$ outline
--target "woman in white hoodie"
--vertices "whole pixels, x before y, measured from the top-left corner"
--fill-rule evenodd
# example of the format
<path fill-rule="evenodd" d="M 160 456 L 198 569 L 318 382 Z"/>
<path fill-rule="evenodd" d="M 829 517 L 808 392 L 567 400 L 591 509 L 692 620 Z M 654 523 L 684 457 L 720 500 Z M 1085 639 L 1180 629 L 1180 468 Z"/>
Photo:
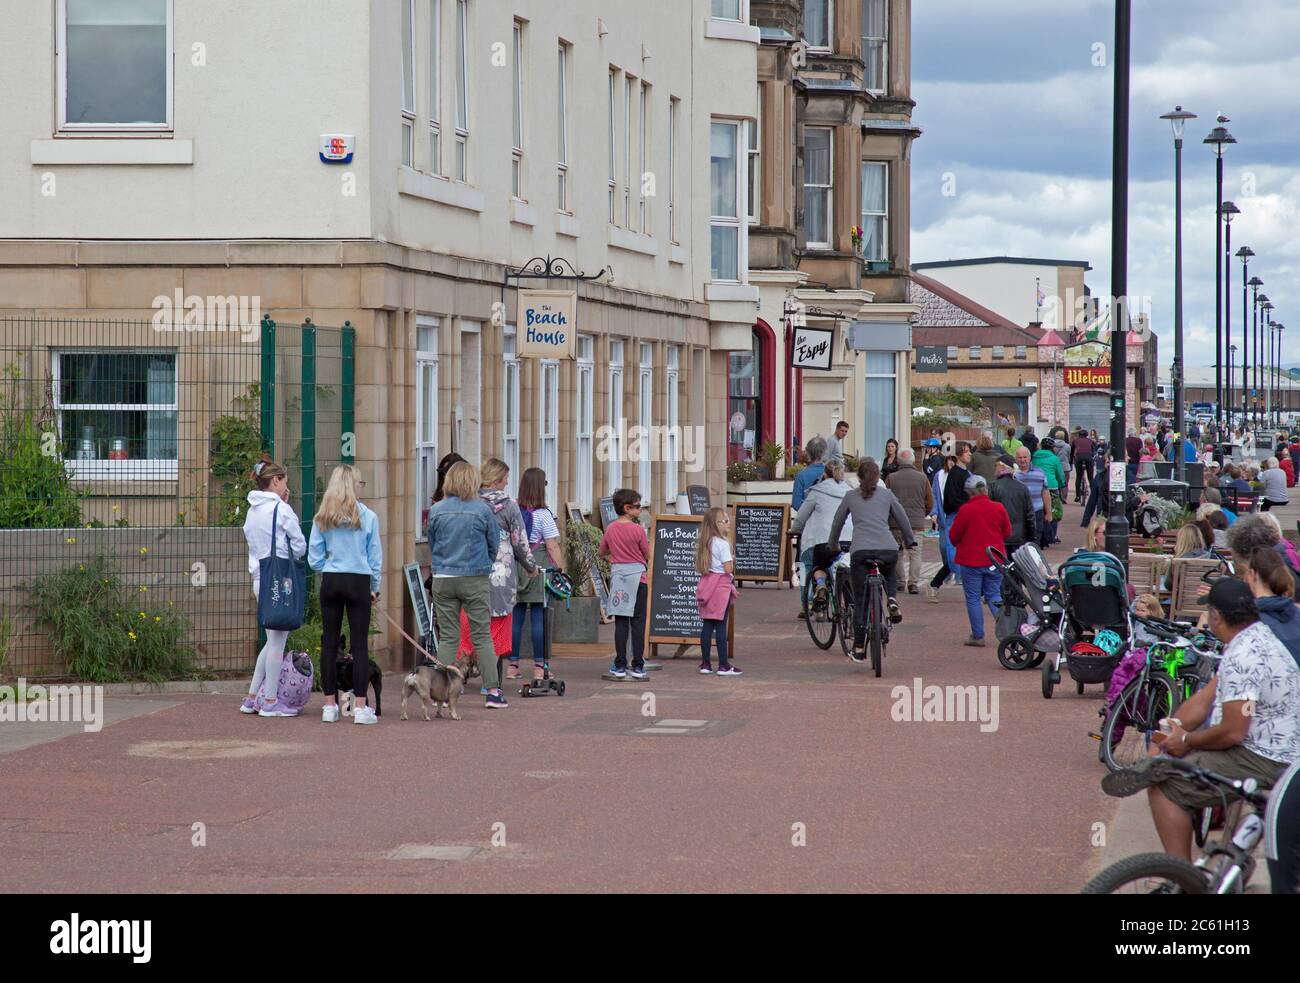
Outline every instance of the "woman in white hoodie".
<path fill-rule="evenodd" d="M 297 560 L 304 557 L 308 548 L 298 518 L 288 502 L 289 489 L 287 469 L 264 456 L 254 468 L 253 476 L 256 486 L 247 496 L 249 506 L 243 528 L 249 551 L 248 568 L 253 581 L 253 594 L 258 597 L 260 560 L 270 554 L 272 539 L 272 517 L 276 517 L 276 555 Z M 284 705 L 277 697 L 284 652 L 289 632 L 266 629 L 266 642 L 259 654 L 248 694 L 240 706 L 240 712 L 268 717 L 296 716 L 298 711 Z"/>

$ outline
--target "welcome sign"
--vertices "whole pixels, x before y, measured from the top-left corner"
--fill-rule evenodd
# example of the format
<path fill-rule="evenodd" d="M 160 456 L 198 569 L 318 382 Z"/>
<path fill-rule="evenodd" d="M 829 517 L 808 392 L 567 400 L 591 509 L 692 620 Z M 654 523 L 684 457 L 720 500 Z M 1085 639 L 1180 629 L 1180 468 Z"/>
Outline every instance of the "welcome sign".
<path fill-rule="evenodd" d="M 1111 381 L 1110 346 L 1097 341 L 1088 341 L 1078 344 L 1066 346 L 1064 354 L 1064 379 L 1066 387 L 1075 388 L 1110 388 Z"/>
<path fill-rule="evenodd" d="M 572 359 L 576 358 L 576 313 L 577 297 L 575 291 L 519 289 L 516 322 L 518 354 L 522 357 Z"/>
<path fill-rule="evenodd" d="M 823 370 L 830 370 L 833 352 L 834 330 L 830 329 L 800 327 L 795 329 L 790 363 L 792 368 Z"/>

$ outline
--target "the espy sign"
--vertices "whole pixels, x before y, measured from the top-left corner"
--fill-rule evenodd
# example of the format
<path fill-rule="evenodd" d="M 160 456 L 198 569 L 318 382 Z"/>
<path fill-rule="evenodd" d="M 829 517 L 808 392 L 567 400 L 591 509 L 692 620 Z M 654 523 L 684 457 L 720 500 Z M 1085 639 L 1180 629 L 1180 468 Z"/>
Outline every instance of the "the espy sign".
<path fill-rule="evenodd" d="M 573 359 L 576 355 L 576 291 L 518 289 L 517 322 L 517 353 L 523 357 Z"/>

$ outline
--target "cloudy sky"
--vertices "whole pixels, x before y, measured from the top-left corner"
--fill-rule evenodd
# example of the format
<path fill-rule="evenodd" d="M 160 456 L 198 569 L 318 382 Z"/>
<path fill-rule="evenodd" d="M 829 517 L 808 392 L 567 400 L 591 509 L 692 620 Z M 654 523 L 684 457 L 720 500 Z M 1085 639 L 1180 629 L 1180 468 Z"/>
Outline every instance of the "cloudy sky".
<path fill-rule="evenodd" d="M 1114 0 L 914 0 L 913 117 L 925 133 L 914 146 L 912 181 L 912 262 L 1005 254 L 1089 261 L 1088 285 L 1101 298 L 1110 294 L 1110 199 Z M 1157 118 L 1179 104 L 1200 118 L 1188 122 L 1183 153 L 1185 347 L 1188 365 L 1214 365 L 1215 155 L 1202 141 L 1222 112 L 1237 143 L 1225 155 L 1225 197 L 1243 209 L 1233 224 L 1233 250 L 1247 244 L 1257 253 L 1249 271 L 1264 280 L 1275 320 L 1295 326 L 1284 333 L 1283 363 L 1300 362 L 1300 293 L 1292 283 L 1300 258 L 1300 1 L 1272 0 L 1228 3 L 1211 0 L 1133 0 L 1129 294 L 1149 297 L 1164 371 L 1173 355 L 1174 150 L 1169 122 Z M 1240 263 L 1234 259 L 1233 337 L 1240 346 Z M 956 196 L 942 194 L 947 172 L 955 176 Z"/>

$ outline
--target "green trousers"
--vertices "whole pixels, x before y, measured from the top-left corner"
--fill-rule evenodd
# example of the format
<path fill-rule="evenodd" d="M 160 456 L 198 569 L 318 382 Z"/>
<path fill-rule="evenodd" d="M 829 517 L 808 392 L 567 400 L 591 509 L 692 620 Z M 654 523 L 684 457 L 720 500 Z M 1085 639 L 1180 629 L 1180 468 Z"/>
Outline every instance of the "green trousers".
<path fill-rule="evenodd" d="M 490 590 L 489 576 L 433 577 L 431 581 L 431 593 L 439 630 L 437 655 L 440 662 L 449 666 L 456 661 L 459 647 L 460 611 L 464 609 L 470 628 L 470 637 L 484 685 L 490 690 L 500 688 L 496 655 L 490 632 L 491 611 L 489 602 Z"/>

